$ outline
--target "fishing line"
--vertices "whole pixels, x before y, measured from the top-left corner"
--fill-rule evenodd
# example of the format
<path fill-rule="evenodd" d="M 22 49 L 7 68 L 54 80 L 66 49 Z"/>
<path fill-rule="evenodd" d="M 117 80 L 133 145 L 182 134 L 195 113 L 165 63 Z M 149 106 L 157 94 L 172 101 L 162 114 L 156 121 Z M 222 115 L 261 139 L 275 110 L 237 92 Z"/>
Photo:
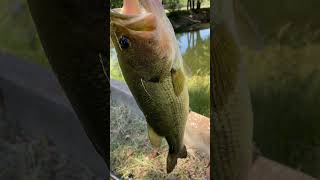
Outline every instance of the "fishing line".
<path fill-rule="evenodd" d="M 119 48 L 122 52 L 122 49 L 117 36 L 114 30 L 113 32 L 114 36 L 116 39 L 116 41 L 118 45 L 118 47 L 121 47 Z"/>
<path fill-rule="evenodd" d="M 107 65 L 105 56 L 101 56 L 103 55 L 100 53 L 99 54 L 99 60 L 102 66 L 103 71 L 106 77 L 110 84 L 110 77 L 109 79 L 108 75 L 106 71 L 106 67 Z"/>
<path fill-rule="evenodd" d="M 145 87 L 142 79 L 140 79 L 142 85 L 145 91 L 149 96 L 152 100 L 152 98 L 150 94 L 149 94 Z"/>
<path fill-rule="evenodd" d="M 110 175 L 111 179 L 116 180 L 122 180 L 114 174 L 115 173 L 110 172 Z"/>

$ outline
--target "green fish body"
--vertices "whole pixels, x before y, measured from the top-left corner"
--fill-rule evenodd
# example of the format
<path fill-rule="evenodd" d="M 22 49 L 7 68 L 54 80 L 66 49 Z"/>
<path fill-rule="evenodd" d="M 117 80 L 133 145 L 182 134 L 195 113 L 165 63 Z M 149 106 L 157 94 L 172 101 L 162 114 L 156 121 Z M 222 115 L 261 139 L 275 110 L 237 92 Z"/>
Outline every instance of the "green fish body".
<path fill-rule="evenodd" d="M 186 148 L 183 142 L 184 131 L 189 110 L 189 97 L 186 77 L 181 60 L 182 60 L 172 27 L 164 12 L 164 10 L 158 0 L 151 0 L 149 1 L 142 1 L 144 8 L 142 14 L 130 15 L 121 14 L 119 9 L 111 12 L 111 37 L 117 53 L 121 70 L 126 82 L 136 101 L 145 116 L 148 126 L 148 134 L 152 145 L 156 147 L 160 146 L 162 138 L 165 138 L 169 146 L 169 152 L 167 158 L 167 172 L 169 173 L 173 170 L 177 163 L 177 158 L 185 158 L 187 154 Z"/>

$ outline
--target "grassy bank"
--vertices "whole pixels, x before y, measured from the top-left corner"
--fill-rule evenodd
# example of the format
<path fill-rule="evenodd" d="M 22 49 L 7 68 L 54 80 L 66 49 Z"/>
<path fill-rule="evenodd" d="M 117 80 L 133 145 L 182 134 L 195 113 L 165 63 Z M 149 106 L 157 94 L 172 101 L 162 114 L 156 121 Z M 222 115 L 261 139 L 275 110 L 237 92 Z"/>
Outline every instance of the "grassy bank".
<path fill-rule="evenodd" d="M 187 32 L 202 29 L 202 27 L 208 28 L 209 27 L 210 19 L 210 9 L 209 7 L 207 8 L 201 8 L 201 9 L 194 12 L 186 9 L 173 12 L 167 14 L 170 21 L 176 33 L 177 32 Z"/>
<path fill-rule="evenodd" d="M 117 174 L 125 178 L 129 176 L 135 179 L 169 179 L 173 180 L 184 179 L 194 179 L 196 180 L 205 179 L 205 174 L 207 162 L 201 154 L 188 150 L 188 157 L 185 159 L 179 159 L 176 167 L 174 171 L 168 175 L 166 172 L 166 160 L 168 149 L 167 143 L 163 140 L 159 156 L 155 158 L 151 158 L 152 147 L 147 137 L 146 121 L 141 117 L 140 117 L 125 106 L 121 104 L 116 104 L 115 102 L 111 102 L 111 116 L 110 123 L 111 135 L 110 133 L 111 141 L 110 147 L 111 151 L 111 169 Z"/>

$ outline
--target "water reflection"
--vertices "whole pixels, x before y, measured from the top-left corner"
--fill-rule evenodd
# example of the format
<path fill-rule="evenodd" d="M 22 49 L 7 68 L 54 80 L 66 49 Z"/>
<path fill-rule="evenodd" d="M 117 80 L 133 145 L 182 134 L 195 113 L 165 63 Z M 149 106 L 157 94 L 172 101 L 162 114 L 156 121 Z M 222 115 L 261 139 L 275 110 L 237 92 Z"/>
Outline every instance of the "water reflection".
<path fill-rule="evenodd" d="M 210 51 L 209 47 L 210 43 L 210 29 L 206 29 L 202 30 L 196 31 L 191 32 L 181 33 L 176 34 L 176 35 L 183 58 L 187 65 L 191 68 L 192 72 L 192 74 L 200 75 L 209 75 L 210 73 Z"/>
<path fill-rule="evenodd" d="M 198 42 L 200 43 L 204 41 L 204 40 L 208 40 L 210 36 L 210 29 L 202 29 L 204 30 L 190 32 L 182 33 L 178 33 L 177 32 L 176 37 L 179 43 L 179 47 L 182 54 L 184 54 L 186 51 L 191 49 L 195 47 Z"/>
<path fill-rule="evenodd" d="M 190 68 L 192 76 L 189 78 L 188 85 L 189 83 L 190 106 L 192 110 L 208 117 L 210 116 L 210 70 L 210 29 L 209 28 L 202 30 L 183 33 L 177 33 L 176 35 L 183 58 L 188 67 Z"/>

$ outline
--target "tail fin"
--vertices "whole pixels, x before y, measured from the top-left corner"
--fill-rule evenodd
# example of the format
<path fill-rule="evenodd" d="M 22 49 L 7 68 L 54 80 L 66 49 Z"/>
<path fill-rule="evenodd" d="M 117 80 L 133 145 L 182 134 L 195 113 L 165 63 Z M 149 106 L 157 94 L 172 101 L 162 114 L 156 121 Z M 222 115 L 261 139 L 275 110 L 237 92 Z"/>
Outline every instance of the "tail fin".
<path fill-rule="evenodd" d="M 185 144 L 178 154 L 178 158 L 186 158 L 187 156 L 187 150 Z"/>
<path fill-rule="evenodd" d="M 170 153 L 169 151 L 167 158 L 167 173 L 171 173 L 175 167 L 177 163 L 177 158 L 186 158 L 187 156 L 187 152 L 185 144 L 178 154 L 174 153 Z"/>
<path fill-rule="evenodd" d="M 168 153 L 167 160 L 167 172 L 168 174 L 172 172 L 175 167 L 177 163 L 177 154 L 173 153 Z"/>

